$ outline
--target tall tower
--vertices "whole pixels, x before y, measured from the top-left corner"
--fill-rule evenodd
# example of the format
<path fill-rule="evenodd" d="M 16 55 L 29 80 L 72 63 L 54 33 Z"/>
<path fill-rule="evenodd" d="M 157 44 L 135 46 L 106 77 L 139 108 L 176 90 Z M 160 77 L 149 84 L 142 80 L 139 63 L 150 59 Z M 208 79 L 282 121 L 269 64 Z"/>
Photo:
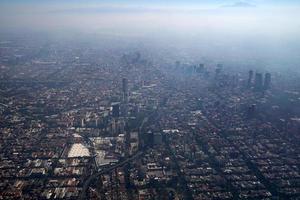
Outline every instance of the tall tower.
<path fill-rule="evenodd" d="M 249 71 L 248 84 L 247 82 L 248 87 L 250 87 L 252 82 L 253 76 L 253 70 L 251 70 Z"/>
<path fill-rule="evenodd" d="M 262 73 L 256 73 L 255 76 L 255 82 L 254 87 L 255 85 L 255 90 L 259 91 L 263 89 L 263 77 Z"/>
<path fill-rule="evenodd" d="M 203 73 L 204 71 L 204 64 L 199 64 L 199 65 L 196 70 L 197 73 Z"/>
<path fill-rule="evenodd" d="M 271 74 L 270 73 L 266 73 L 265 75 L 264 84 L 264 89 L 269 89 L 271 84 Z"/>
<path fill-rule="evenodd" d="M 124 78 L 122 80 L 122 89 L 123 97 L 123 101 L 127 102 L 128 98 L 128 79 Z"/>
<path fill-rule="evenodd" d="M 112 115 L 114 118 L 118 118 L 120 115 L 120 106 L 118 102 L 114 102 L 113 104 L 112 102 Z"/>

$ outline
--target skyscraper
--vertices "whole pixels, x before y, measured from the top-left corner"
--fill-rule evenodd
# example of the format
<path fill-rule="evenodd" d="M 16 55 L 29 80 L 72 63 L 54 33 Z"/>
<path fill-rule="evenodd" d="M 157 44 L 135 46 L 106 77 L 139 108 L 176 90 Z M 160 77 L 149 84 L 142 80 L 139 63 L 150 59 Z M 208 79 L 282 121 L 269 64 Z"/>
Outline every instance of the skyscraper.
<path fill-rule="evenodd" d="M 253 76 L 253 70 L 251 70 L 249 71 L 248 84 L 247 82 L 248 87 L 250 87 L 252 82 Z"/>
<path fill-rule="evenodd" d="M 120 106 L 118 102 L 114 102 L 116 103 L 112 103 L 112 116 L 116 118 L 118 118 L 120 115 Z"/>
<path fill-rule="evenodd" d="M 271 84 L 271 74 L 270 73 L 266 73 L 265 75 L 264 84 L 264 89 L 269 89 Z"/>
<path fill-rule="evenodd" d="M 255 90 L 259 91 L 263 89 L 263 77 L 262 73 L 256 73 L 255 76 L 255 83 L 254 84 Z"/>
<path fill-rule="evenodd" d="M 199 64 L 199 65 L 197 69 L 198 74 L 199 73 L 203 73 L 204 71 L 204 64 Z"/>
<path fill-rule="evenodd" d="M 124 78 L 122 80 L 122 85 L 123 99 L 125 101 L 127 101 L 128 95 L 128 79 Z"/>
<path fill-rule="evenodd" d="M 223 69 L 223 65 L 221 64 L 217 64 L 217 67 L 215 71 L 217 76 L 218 75 L 219 75 Z"/>

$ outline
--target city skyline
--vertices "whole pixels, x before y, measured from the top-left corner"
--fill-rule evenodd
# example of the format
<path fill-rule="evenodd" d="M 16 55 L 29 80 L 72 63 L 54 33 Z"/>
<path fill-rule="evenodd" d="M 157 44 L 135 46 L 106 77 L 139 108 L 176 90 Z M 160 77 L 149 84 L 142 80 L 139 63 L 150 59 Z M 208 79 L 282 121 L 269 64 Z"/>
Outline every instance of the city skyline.
<path fill-rule="evenodd" d="M 0 199 L 56 200 L 300 200 L 300 3 L 295 0 L 189 0 L 185 1 L 175 0 L 73 0 L 2 0 L 0 7 Z"/>

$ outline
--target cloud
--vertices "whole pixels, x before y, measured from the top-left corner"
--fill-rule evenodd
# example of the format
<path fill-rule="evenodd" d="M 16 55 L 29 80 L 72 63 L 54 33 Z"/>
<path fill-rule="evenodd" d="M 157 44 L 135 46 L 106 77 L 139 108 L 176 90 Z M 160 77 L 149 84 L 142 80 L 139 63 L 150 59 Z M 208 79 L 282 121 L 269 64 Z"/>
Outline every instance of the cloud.
<path fill-rule="evenodd" d="M 247 2 L 239 1 L 240 2 L 236 2 L 232 4 L 227 5 L 223 5 L 222 7 L 226 7 L 237 8 L 252 8 L 257 6 L 253 4 Z"/>

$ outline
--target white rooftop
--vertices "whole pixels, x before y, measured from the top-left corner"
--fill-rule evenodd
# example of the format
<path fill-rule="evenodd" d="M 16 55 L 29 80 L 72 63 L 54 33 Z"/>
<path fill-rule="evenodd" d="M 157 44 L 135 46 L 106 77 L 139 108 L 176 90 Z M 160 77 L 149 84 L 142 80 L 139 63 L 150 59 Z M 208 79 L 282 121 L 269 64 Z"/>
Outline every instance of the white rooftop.
<path fill-rule="evenodd" d="M 83 157 L 90 156 L 90 152 L 89 152 L 88 148 L 86 148 L 83 144 L 79 143 L 74 143 L 76 144 L 73 144 L 68 154 L 68 157 Z"/>

